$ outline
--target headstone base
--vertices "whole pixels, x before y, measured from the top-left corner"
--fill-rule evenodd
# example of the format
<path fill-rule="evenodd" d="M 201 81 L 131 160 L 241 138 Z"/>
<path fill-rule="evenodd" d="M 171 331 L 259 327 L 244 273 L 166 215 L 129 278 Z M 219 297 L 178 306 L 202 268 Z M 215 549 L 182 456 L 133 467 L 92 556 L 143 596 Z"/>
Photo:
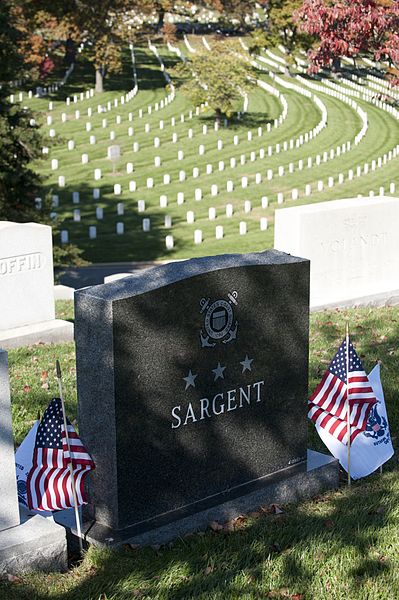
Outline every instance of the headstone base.
<path fill-rule="evenodd" d="M 6 349 L 14 348 L 24 346 L 28 346 L 39 342 L 50 343 L 60 343 L 74 341 L 74 327 L 72 323 L 63 320 L 55 319 L 50 321 L 4 330 L 0 330 L 0 347 Z"/>
<path fill-rule="evenodd" d="M 67 571 L 67 546 L 65 529 L 53 521 L 40 515 L 29 516 L 25 508 L 21 507 L 21 524 L 0 532 L 0 574 L 18 574 L 33 571 Z"/>
<path fill-rule="evenodd" d="M 334 458 L 308 449 L 307 461 L 263 478 L 252 492 L 228 500 L 218 505 L 209 507 L 174 521 L 161 525 L 159 520 L 138 533 L 136 528 L 132 527 L 116 531 L 103 526 L 98 523 L 83 523 L 83 529 L 86 541 L 97 546 L 117 547 L 126 543 L 143 546 L 167 543 L 177 538 L 196 531 L 205 530 L 212 521 L 223 523 L 256 509 L 261 506 L 266 506 L 273 503 L 282 504 L 297 502 L 317 495 L 327 490 L 338 488 L 338 461 Z M 58 512 L 54 518 L 75 533 L 73 510 Z"/>
<path fill-rule="evenodd" d="M 316 305 L 314 306 L 310 305 L 310 312 L 318 312 L 322 310 L 338 308 L 367 307 L 386 307 L 399 305 L 399 289 L 395 290 L 387 291 L 369 295 L 331 303 L 330 304 Z"/>

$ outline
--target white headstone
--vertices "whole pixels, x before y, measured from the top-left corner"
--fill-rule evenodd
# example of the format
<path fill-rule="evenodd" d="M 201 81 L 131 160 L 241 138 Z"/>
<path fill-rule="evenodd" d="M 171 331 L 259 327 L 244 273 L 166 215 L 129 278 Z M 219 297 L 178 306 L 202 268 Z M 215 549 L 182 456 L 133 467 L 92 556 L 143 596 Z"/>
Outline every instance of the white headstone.
<path fill-rule="evenodd" d="M 80 209 L 74 209 L 73 214 L 73 218 L 74 222 L 80 222 L 81 220 L 81 218 Z"/>
<path fill-rule="evenodd" d="M 80 193 L 76 191 L 72 192 L 72 199 L 73 203 L 78 204 L 80 201 Z"/>
<path fill-rule="evenodd" d="M 138 212 L 140 213 L 145 211 L 145 201 L 143 200 L 138 200 Z"/>
<path fill-rule="evenodd" d="M 234 210 L 233 205 L 229 203 L 226 206 L 226 216 L 227 218 L 231 218 L 233 216 Z"/>
<path fill-rule="evenodd" d="M 100 168 L 96 168 L 94 171 L 94 180 L 100 180 L 101 178 L 101 170 Z"/>
<path fill-rule="evenodd" d="M 241 184 L 242 188 L 247 188 L 248 186 L 248 178 L 247 176 L 243 176 L 241 179 Z"/>
<path fill-rule="evenodd" d="M 186 177 L 186 174 L 184 170 L 180 170 L 179 173 L 179 181 L 181 182 L 185 181 Z"/>
<path fill-rule="evenodd" d="M 265 217 L 261 217 L 260 222 L 260 230 L 263 231 L 267 230 L 268 226 L 268 219 Z"/>
<path fill-rule="evenodd" d="M 150 220 L 149 218 L 144 218 L 142 222 L 142 228 L 144 232 L 149 232 L 151 227 Z"/>
<path fill-rule="evenodd" d="M 180 205 L 184 203 L 184 197 L 185 199 L 184 192 L 178 192 L 177 195 L 177 204 Z"/>
<path fill-rule="evenodd" d="M 154 182 L 153 178 L 147 178 L 146 184 L 148 189 L 150 189 L 154 187 Z"/>
<path fill-rule="evenodd" d="M 245 235 L 247 232 L 247 226 L 246 222 L 242 221 L 239 224 L 239 231 L 240 235 Z"/>
<path fill-rule="evenodd" d="M 195 200 L 198 201 L 202 200 L 202 189 L 200 188 L 196 188 L 195 191 Z"/>
<path fill-rule="evenodd" d="M 399 257 L 399 198 L 375 197 L 340 200 L 275 211 L 275 248 L 282 251 L 311 260 L 311 307 L 348 301 L 352 305 L 356 299 L 398 289 Z"/>
<path fill-rule="evenodd" d="M 211 187 L 211 196 L 217 196 L 218 192 L 218 188 L 217 184 L 212 184 Z"/>
<path fill-rule="evenodd" d="M 89 239 L 96 239 L 97 235 L 97 230 L 96 226 L 90 226 L 89 229 Z"/>
<path fill-rule="evenodd" d="M 71 151 L 74 149 L 75 145 L 75 144 L 74 140 L 69 140 L 67 144 L 67 148 L 70 152 Z"/>
<path fill-rule="evenodd" d="M 58 159 L 52 159 L 51 162 L 51 169 L 53 170 L 57 170 L 58 168 Z"/>
<path fill-rule="evenodd" d="M 195 216 L 193 211 L 187 211 L 186 216 L 186 220 L 188 224 L 190 224 L 194 223 L 195 219 Z"/>
<path fill-rule="evenodd" d="M 67 230 L 61 230 L 60 234 L 61 240 L 61 244 L 64 244 L 69 242 L 69 235 Z"/>
<path fill-rule="evenodd" d="M 216 239 L 223 239 L 224 233 L 223 226 L 219 225 L 215 227 L 215 235 Z"/>
<path fill-rule="evenodd" d="M 210 207 L 208 210 L 208 219 L 211 220 L 215 220 L 216 216 L 216 211 L 215 207 Z"/>
<path fill-rule="evenodd" d="M 89 161 L 89 157 L 87 153 L 83 153 L 81 157 L 81 160 L 82 164 L 87 164 Z"/>
<path fill-rule="evenodd" d="M 116 225 L 116 231 L 117 235 L 123 235 L 124 233 L 124 223 L 122 222 L 117 222 Z"/>
<path fill-rule="evenodd" d="M 165 228 L 171 228 L 172 226 L 172 217 L 169 215 L 165 215 L 164 224 Z"/>
<path fill-rule="evenodd" d="M 160 198 L 160 208 L 166 208 L 168 204 L 168 199 L 166 195 L 161 195 Z"/>
<path fill-rule="evenodd" d="M 202 243 L 202 230 L 198 230 L 200 229 L 194 231 L 194 244 L 198 245 Z"/>
<path fill-rule="evenodd" d="M 124 203 L 120 202 L 118 203 L 117 204 L 117 215 L 119 216 L 123 216 L 124 214 Z"/>
<path fill-rule="evenodd" d="M 165 245 L 167 250 L 172 250 L 174 246 L 174 240 L 172 235 L 167 235 L 165 239 Z"/>
<path fill-rule="evenodd" d="M 262 209 L 264 209 L 268 208 L 268 198 L 267 196 L 263 196 L 261 199 L 261 203 Z"/>
<path fill-rule="evenodd" d="M 0 288 L 2 292 L 0 296 L 0 331 L 55 319 L 54 312 L 52 238 L 51 227 L 34 223 L 19 224 L 8 221 L 0 221 Z"/>
<path fill-rule="evenodd" d="M 101 207 L 97 207 L 96 210 L 96 216 L 97 220 L 102 220 L 104 215 L 103 212 L 103 208 Z"/>
<path fill-rule="evenodd" d="M 207 164 L 206 167 L 206 174 L 212 174 L 213 170 L 212 164 Z"/>
<path fill-rule="evenodd" d="M 170 176 L 171 175 L 166 173 L 166 174 L 163 175 L 163 184 L 168 185 L 169 185 L 171 180 Z"/>
<path fill-rule="evenodd" d="M 250 213 L 252 209 L 252 205 L 250 200 L 246 200 L 244 203 L 244 212 L 246 213 Z"/>
<path fill-rule="evenodd" d="M 114 195 L 120 195 L 122 191 L 121 184 L 114 184 Z"/>

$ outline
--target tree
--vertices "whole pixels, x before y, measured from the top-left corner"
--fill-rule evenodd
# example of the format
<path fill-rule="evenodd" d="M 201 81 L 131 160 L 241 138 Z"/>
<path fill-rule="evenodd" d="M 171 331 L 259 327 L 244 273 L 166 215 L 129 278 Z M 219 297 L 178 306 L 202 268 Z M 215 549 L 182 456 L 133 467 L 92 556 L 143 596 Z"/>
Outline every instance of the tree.
<path fill-rule="evenodd" d="M 38 214 L 35 208 L 35 197 L 39 196 L 41 182 L 40 178 L 31 167 L 32 161 L 41 157 L 41 136 L 35 123 L 33 114 L 29 111 L 22 108 L 19 104 L 10 102 L 10 82 L 23 72 L 23 58 L 18 52 L 22 39 L 22 35 L 14 26 L 12 22 L 11 8 L 9 0 L 4 0 L 0 5 L 0 180 L 0 220 L 27 221 L 37 219 Z"/>
<path fill-rule="evenodd" d="M 294 19 L 295 11 L 299 9 L 302 4 L 302 0 L 269 0 L 268 9 L 268 30 L 267 35 L 269 44 L 273 46 L 280 44 L 284 46 L 287 52 L 287 60 L 288 64 L 294 62 L 294 52 L 299 48 L 307 50 L 312 46 L 313 40 L 308 34 L 308 32 L 302 32 Z"/>
<path fill-rule="evenodd" d="M 195 104 L 207 103 L 216 113 L 216 120 L 220 121 L 223 114 L 229 117 L 242 105 L 244 94 L 248 92 L 255 83 L 253 76 L 254 72 L 252 68 L 242 55 L 234 44 L 226 41 L 213 42 L 212 52 L 201 50 L 190 56 L 190 62 L 178 65 L 171 74 L 178 78 L 184 78 L 181 84 L 181 90 Z"/>
<path fill-rule="evenodd" d="M 301 30 L 318 38 L 319 46 L 308 55 L 312 63 L 311 72 L 317 72 L 321 67 L 330 66 L 342 57 L 355 58 L 363 53 L 372 55 L 376 61 L 384 59 L 390 61 L 391 65 L 397 68 L 399 64 L 399 3 L 395 0 L 342 0 L 338 3 L 327 0 L 305 0 L 302 6 L 295 14 L 295 19 Z"/>

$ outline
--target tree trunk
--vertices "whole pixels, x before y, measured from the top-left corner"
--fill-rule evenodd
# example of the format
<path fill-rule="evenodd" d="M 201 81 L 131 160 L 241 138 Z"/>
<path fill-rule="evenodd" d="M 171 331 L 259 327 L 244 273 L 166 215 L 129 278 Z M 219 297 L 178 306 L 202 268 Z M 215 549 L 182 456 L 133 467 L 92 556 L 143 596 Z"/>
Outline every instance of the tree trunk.
<path fill-rule="evenodd" d="M 161 8 L 160 7 L 158 14 L 158 21 L 157 25 L 156 30 L 159 31 L 163 28 L 164 24 L 165 10 Z"/>
<path fill-rule="evenodd" d="M 335 73 L 340 71 L 341 67 L 341 61 L 340 57 L 337 57 L 333 59 L 332 65 L 332 69 Z"/>
<path fill-rule="evenodd" d="M 96 72 L 95 89 L 96 93 L 102 93 L 104 90 L 103 86 L 104 72 L 103 68 L 96 68 L 95 74 Z"/>
<path fill-rule="evenodd" d="M 216 116 L 215 119 L 216 123 L 220 126 L 221 125 L 222 113 L 222 112 L 220 108 L 215 109 L 215 111 Z"/>

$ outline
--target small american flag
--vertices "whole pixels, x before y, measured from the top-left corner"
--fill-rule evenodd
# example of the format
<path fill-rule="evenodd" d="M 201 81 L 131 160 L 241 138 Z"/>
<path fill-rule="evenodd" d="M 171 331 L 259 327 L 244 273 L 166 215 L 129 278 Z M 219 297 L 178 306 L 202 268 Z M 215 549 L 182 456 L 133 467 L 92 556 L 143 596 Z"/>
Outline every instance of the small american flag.
<path fill-rule="evenodd" d="M 29 508 L 39 510 L 51 511 L 74 507 L 74 502 L 71 473 L 69 464 L 72 459 L 74 477 L 78 507 L 86 502 L 84 491 L 84 479 L 88 472 L 96 467 L 94 463 L 72 426 L 67 419 L 67 424 L 71 453 L 70 457 L 67 446 L 63 420 L 61 400 L 57 398 L 53 398 L 45 412 L 37 431 L 33 455 L 33 463 L 27 478 L 27 496 Z"/>
<path fill-rule="evenodd" d="M 350 427 L 351 434 L 349 443 L 352 443 L 358 434 L 365 430 L 371 408 L 377 401 L 360 359 L 349 340 L 349 366 L 347 383 L 346 362 L 346 340 L 344 340 L 329 366 L 322 379 L 309 401 L 309 418 L 319 427 L 323 428 L 343 443 L 347 444 L 348 433 L 347 429 L 348 389 L 349 389 Z"/>

